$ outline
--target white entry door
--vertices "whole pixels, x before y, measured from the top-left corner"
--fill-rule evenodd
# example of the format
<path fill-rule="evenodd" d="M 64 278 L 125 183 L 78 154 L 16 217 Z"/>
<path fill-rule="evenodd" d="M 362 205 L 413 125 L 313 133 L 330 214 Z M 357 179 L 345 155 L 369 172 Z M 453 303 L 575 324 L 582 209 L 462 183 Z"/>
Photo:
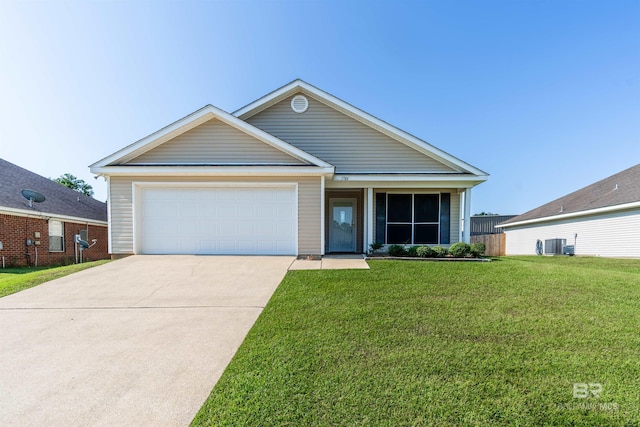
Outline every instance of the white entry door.
<path fill-rule="evenodd" d="M 297 251 L 297 208 L 295 186 L 279 187 L 243 186 L 236 187 L 142 187 L 139 193 L 141 199 L 136 221 L 140 254 L 246 254 L 295 255 Z"/>

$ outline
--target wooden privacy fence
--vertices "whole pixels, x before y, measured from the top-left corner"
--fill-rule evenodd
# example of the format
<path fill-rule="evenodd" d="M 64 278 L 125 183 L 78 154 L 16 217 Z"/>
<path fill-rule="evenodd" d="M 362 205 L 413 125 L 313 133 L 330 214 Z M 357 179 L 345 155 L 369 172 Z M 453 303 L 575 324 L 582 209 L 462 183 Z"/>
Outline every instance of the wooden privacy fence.
<path fill-rule="evenodd" d="M 471 243 L 480 242 L 484 243 L 486 247 L 485 255 L 490 256 L 504 256 L 506 252 L 506 235 L 504 232 L 499 234 L 487 234 L 471 236 L 470 241 Z"/>

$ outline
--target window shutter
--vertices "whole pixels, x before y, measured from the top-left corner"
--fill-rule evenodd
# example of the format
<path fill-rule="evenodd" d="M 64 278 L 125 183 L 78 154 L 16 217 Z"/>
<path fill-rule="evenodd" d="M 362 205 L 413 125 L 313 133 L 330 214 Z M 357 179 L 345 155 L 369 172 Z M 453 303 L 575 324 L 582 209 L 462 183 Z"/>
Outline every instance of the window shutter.
<path fill-rule="evenodd" d="M 386 228 L 386 193 L 376 193 L 375 199 L 376 207 L 376 229 L 375 243 L 386 243 L 386 234 L 385 236 Z"/>
<path fill-rule="evenodd" d="M 450 193 L 441 193 L 440 208 L 440 244 L 450 244 L 450 206 L 451 202 L 450 197 Z"/>

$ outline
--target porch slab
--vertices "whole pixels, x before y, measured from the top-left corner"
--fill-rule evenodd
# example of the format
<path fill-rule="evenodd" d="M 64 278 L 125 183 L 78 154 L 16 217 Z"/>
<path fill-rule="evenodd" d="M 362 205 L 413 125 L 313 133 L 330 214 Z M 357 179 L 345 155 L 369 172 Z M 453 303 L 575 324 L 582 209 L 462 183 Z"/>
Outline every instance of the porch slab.
<path fill-rule="evenodd" d="M 369 269 L 369 266 L 362 255 L 332 255 L 328 256 L 325 256 L 320 260 L 296 259 L 289 268 L 290 271 L 295 270 L 321 270 L 325 269 L 329 270 L 350 269 Z"/>

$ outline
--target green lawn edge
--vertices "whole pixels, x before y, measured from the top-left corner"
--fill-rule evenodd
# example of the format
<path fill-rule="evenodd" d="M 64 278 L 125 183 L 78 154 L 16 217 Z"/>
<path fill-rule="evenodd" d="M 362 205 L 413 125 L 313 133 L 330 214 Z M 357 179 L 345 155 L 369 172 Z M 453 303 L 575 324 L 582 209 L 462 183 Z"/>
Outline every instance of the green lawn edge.
<path fill-rule="evenodd" d="M 59 278 L 90 268 L 110 262 L 110 260 L 100 260 L 85 263 L 63 266 L 30 267 L 10 268 L 0 269 L 0 298 L 41 284 Z"/>
<path fill-rule="evenodd" d="M 319 271 L 289 271 L 193 421 L 193 426 L 206 425 L 372 425 L 387 426 L 410 425 L 516 425 L 633 426 L 640 424 L 640 333 L 640 260 L 569 257 L 505 257 L 490 263 L 431 263 L 404 261 L 370 261 L 371 270 Z M 574 384 L 601 384 L 600 398 L 574 398 Z"/>

